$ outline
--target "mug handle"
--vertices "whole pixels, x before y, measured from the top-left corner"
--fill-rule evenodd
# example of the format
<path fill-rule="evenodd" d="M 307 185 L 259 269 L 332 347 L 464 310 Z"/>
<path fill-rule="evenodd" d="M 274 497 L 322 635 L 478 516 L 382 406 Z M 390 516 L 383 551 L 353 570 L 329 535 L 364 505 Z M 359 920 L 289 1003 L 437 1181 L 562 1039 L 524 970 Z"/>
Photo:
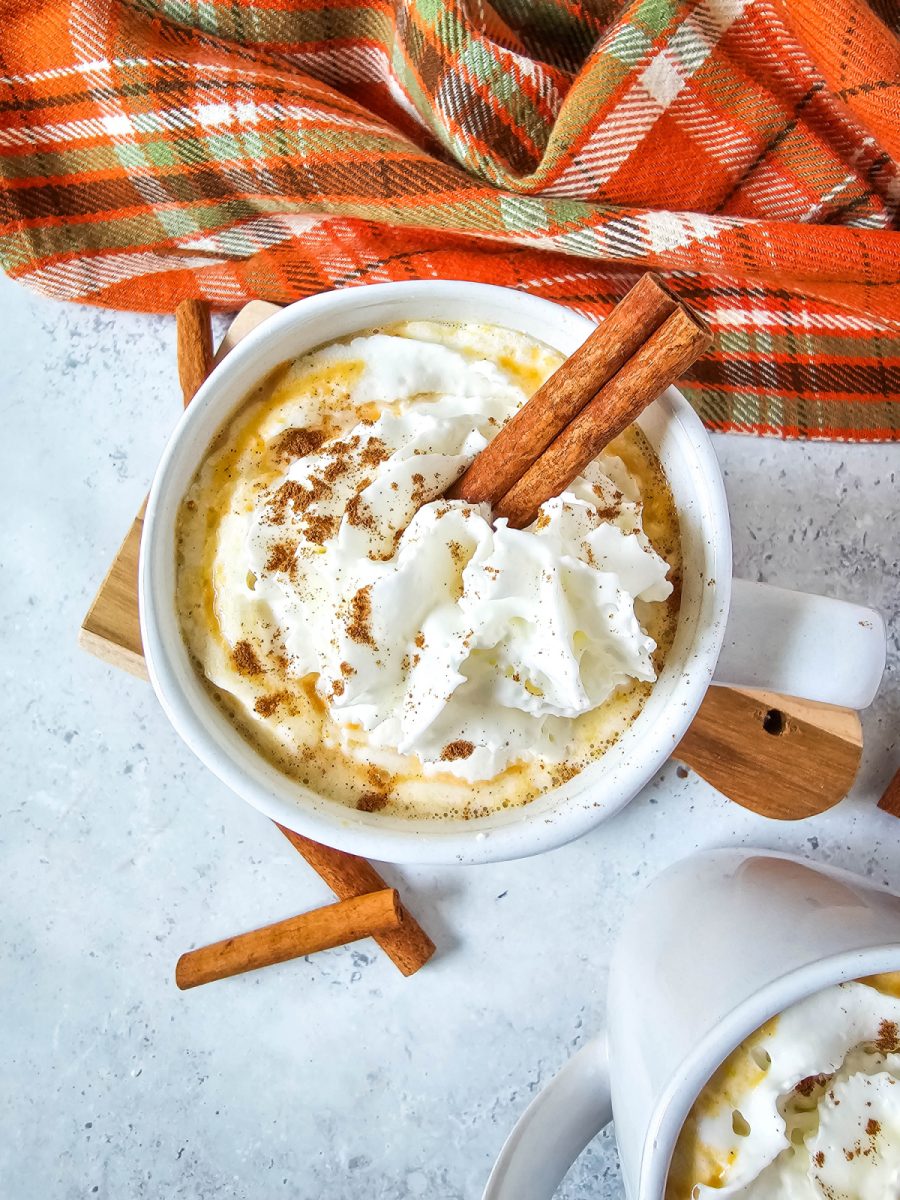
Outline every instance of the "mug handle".
<path fill-rule="evenodd" d="M 808 700 L 859 710 L 866 708 L 875 698 L 886 664 L 886 639 L 884 621 L 877 611 L 839 600 L 735 578 L 723 647 L 714 674 L 713 683 L 771 691 Z"/>
<path fill-rule="evenodd" d="M 483 1200 L 550 1200 L 566 1173 L 586 1146 L 612 1119 L 607 1041 L 605 1033 L 588 1041 L 562 1068 L 549 1084 L 540 1091 L 519 1119 L 505 1143 L 483 1193 Z"/>

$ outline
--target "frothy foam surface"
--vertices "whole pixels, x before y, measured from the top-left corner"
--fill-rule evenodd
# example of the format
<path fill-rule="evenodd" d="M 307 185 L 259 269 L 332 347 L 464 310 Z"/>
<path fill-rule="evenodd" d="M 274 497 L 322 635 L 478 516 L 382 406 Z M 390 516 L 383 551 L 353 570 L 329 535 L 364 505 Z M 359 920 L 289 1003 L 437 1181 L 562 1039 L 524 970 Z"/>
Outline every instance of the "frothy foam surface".
<path fill-rule="evenodd" d="M 667 1200 L 709 1200 L 714 1197 L 748 1200 L 884 1200 L 900 1195 L 900 998 L 896 993 L 899 976 L 839 985 L 805 999 L 763 1026 L 732 1054 L 701 1092 L 681 1133 L 674 1156 L 666 1192 Z"/>
<path fill-rule="evenodd" d="M 662 476 L 636 430 L 596 462 L 525 531 L 491 525 L 489 509 L 441 499 L 447 487 L 560 361 L 559 355 L 519 335 L 494 328 L 417 322 L 320 348 L 275 375 L 213 447 L 182 505 L 179 544 L 179 606 L 186 638 L 200 669 L 234 717 L 285 769 L 346 803 L 436 815 L 438 790 L 451 784 L 442 811 L 521 802 L 570 773 L 580 732 L 592 754 L 617 735 L 638 710 L 675 626 L 669 566 L 677 567 L 677 523 Z M 605 709 L 610 720 L 589 722 Z"/>

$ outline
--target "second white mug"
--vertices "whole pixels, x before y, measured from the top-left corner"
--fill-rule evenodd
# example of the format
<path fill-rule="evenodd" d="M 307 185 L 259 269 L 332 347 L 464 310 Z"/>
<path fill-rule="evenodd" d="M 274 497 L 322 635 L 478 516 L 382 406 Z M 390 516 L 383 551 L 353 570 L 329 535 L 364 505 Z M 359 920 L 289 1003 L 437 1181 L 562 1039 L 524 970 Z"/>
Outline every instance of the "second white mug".
<path fill-rule="evenodd" d="M 606 1031 L 585 1045 L 528 1107 L 505 1144 L 484 1193 L 484 1200 L 549 1200 L 572 1163 L 588 1143 L 613 1117 L 627 1200 L 662 1200 L 675 1142 L 697 1094 L 723 1060 L 754 1030 L 798 1001 L 837 983 L 900 969 L 900 899 L 849 873 L 765 850 L 708 850 L 679 862 L 654 880 L 631 908 L 614 951 L 610 970 Z"/>

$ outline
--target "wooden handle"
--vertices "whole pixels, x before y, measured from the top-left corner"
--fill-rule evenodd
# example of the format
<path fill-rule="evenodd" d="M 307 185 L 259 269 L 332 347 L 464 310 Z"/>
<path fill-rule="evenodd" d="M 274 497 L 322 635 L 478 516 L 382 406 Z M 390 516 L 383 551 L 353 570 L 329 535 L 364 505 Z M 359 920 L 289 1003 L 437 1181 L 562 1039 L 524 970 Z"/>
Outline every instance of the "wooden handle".
<path fill-rule="evenodd" d="M 386 888 L 386 882 L 367 860 L 320 844 L 279 825 L 280 830 L 307 862 L 320 876 L 339 898 L 346 899 Z M 403 920 L 399 928 L 381 932 L 375 935 L 376 942 L 391 959 L 404 976 L 410 976 L 421 968 L 434 954 L 435 945 L 408 910 L 400 903 Z"/>
<path fill-rule="evenodd" d="M 213 362 L 212 332 L 209 306 L 206 302 L 197 300 L 185 300 L 178 304 L 175 312 L 178 372 L 186 408 L 211 371 Z"/>
<path fill-rule="evenodd" d="M 522 477 L 554 439 L 678 307 L 678 301 L 655 274 L 647 272 L 578 349 L 562 364 L 477 456 L 465 473 L 446 493 L 449 498 L 476 503 L 485 501 L 493 505 Z"/>
<path fill-rule="evenodd" d="M 767 693 L 754 693 L 715 685 L 709 689 L 694 720 L 673 754 L 734 802 L 767 818 L 798 821 L 827 810 L 845 798 L 857 773 L 862 751 L 862 734 L 858 714 L 847 710 Z"/>
<path fill-rule="evenodd" d="M 323 950 L 400 928 L 403 921 L 403 913 L 396 890 L 383 889 L 301 914 L 247 933 L 226 939 L 182 955 L 178 961 L 175 974 L 177 986 L 182 990 Z"/>
<path fill-rule="evenodd" d="M 683 307 L 679 306 L 556 438 L 525 473 L 495 505 L 494 518 L 506 517 L 512 528 L 524 528 L 536 518 L 541 504 L 561 493 L 607 445 L 636 419 L 638 415 L 690 366 L 711 345 L 711 336 L 705 324 Z"/>
<path fill-rule="evenodd" d="M 878 807 L 883 811 L 896 817 L 900 817 L 900 768 L 892 778 L 881 798 L 878 803 Z"/>

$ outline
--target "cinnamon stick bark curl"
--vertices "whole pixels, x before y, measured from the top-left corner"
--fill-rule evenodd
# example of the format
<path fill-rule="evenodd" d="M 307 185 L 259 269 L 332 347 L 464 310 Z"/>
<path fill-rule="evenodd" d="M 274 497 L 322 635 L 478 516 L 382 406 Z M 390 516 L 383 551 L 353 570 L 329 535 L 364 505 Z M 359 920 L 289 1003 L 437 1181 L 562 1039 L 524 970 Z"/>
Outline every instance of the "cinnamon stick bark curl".
<path fill-rule="evenodd" d="M 678 300 L 654 273 L 648 271 L 634 286 L 583 344 L 553 374 L 503 427 L 446 494 L 448 498 L 495 504 L 524 474 L 567 425 L 678 307 Z"/>
<path fill-rule="evenodd" d="M 536 518 L 541 504 L 560 494 L 609 443 L 634 421 L 643 409 L 682 374 L 711 343 L 711 335 L 705 323 L 680 305 L 540 456 L 494 507 L 494 518 L 507 518 L 511 527 L 524 528 Z"/>

